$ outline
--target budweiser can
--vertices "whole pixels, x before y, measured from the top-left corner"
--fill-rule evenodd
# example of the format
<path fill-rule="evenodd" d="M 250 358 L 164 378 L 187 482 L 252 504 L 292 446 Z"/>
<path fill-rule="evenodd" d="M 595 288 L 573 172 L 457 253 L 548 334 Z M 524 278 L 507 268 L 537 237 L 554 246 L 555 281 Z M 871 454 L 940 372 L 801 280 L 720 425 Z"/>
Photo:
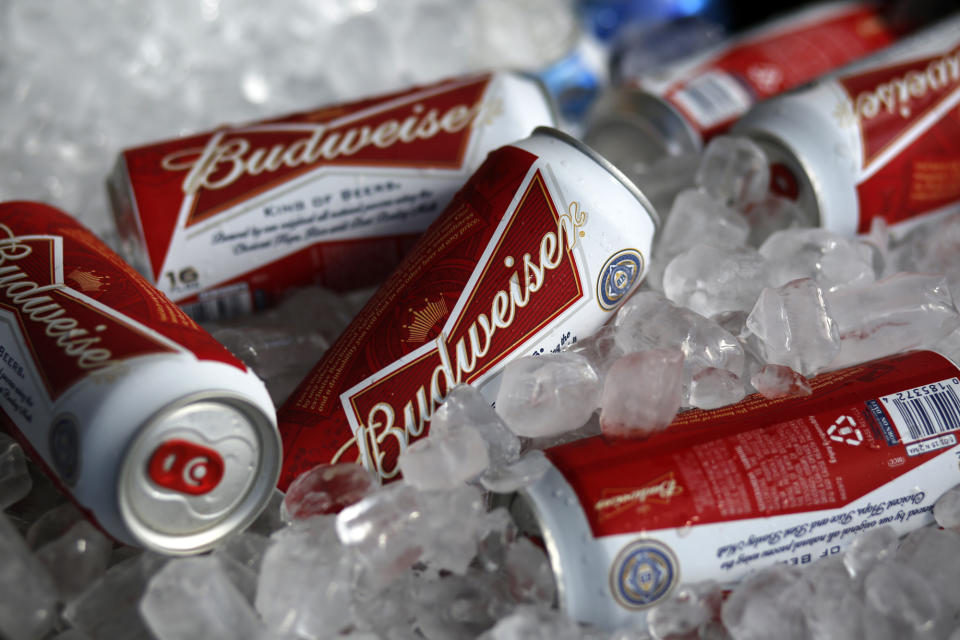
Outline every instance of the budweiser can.
<path fill-rule="evenodd" d="M 0 203 L 0 425 L 11 432 L 74 500 L 110 534 L 122 542 L 172 554 L 200 552 L 253 520 L 270 497 L 280 469 L 280 445 L 272 402 L 261 380 L 85 228 L 62 212 L 37 202 Z"/>
<path fill-rule="evenodd" d="M 551 103 L 538 80 L 506 71 L 449 80 L 396 93 L 238 127 L 231 127 L 123 151 L 107 184 L 127 260 L 195 319 L 215 319 L 267 307 L 289 288 L 315 283 L 339 291 L 379 284 L 492 149 L 529 135 L 536 126 L 556 123 Z"/>
<path fill-rule="evenodd" d="M 554 351 L 596 331 L 644 278 L 657 216 L 643 195 L 610 164 L 578 141 L 554 129 L 540 127 L 530 137 L 493 152 L 281 408 L 278 414 L 285 458 L 280 488 L 316 464 L 357 460 L 386 480 L 398 477 L 397 458 L 413 439 L 426 435 L 431 414 L 456 384 L 474 384 L 493 399 L 504 365 L 517 357 Z"/>
<path fill-rule="evenodd" d="M 577 619 L 602 626 L 621 627 L 644 621 L 647 609 L 668 597 L 678 584 L 711 579 L 730 586 L 750 571 L 776 563 L 804 565 L 841 552 L 858 533 L 888 524 L 901 534 L 931 523 L 934 501 L 960 481 L 960 367 L 936 353 L 920 350 L 821 375 L 810 381 L 815 393 L 811 397 L 768 400 L 756 394 L 725 408 L 682 412 L 668 431 L 647 440 L 612 442 L 597 436 L 545 450 L 551 465 L 542 479 L 516 495 L 502 496 L 523 531 L 543 539 L 557 580 L 561 606 Z"/>
<path fill-rule="evenodd" d="M 867 232 L 876 217 L 893 224 L 925 213 L 956 209 L 960 200 L 960 13 L 876 54 L 805 87 L 757 105 L 736 126 L 733 132 L 755 138 L 772 162 L 772 190 L 793 199 L 825 227 L 841 233 Z"/>
<path fill-rule="evenodd" d="M 584 140 L 619 166 L 628 167 L 638 162 L 648 164 L 664 155 L 697 152 L 710 137 L 725 131 L 755 103 L 815 78 L 826 72 L 886 46 L 894 40 L 894 32 L 883 18 L 878 5 L 861 2 L 830 2 L 808 6 L 761 25 L 695 55 L 638 78 L 628 78 L 598 101 L 588 120 Z"/>

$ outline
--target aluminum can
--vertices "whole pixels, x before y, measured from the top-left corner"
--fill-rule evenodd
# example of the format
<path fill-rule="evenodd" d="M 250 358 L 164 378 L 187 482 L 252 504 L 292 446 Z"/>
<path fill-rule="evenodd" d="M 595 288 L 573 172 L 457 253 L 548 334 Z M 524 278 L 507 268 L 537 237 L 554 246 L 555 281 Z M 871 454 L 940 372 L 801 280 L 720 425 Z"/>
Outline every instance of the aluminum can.
<path fill-rule="evenodd" d="M 371 287 L 381 282 L 492 149 L 529 135 L 536 126 L 556 123 L 552 103 L 538 80 L 508 71 L 447 80 L 436 84 L 237 127 L 230 127 L 122 151 L 107 185 L 123 246 L 121 255 L 196 320 L 210 320 L 267 308 L 292 287 L 315 284 L 339 291 Z"/>
<path fill-rule="evenodd" d="M 841 552 L 857 534 L 887 524 L 901 534 L 932 523 L 932 505 L 945 491 L 959 483 L 960 369 L 945 357 L 929 351 L 914 351 L 811 378 L 812 396 L 769 400 L 756 394 L 725 408 L 682 412 L 668 430 L 647 440 L 611 441 L 595 436 L 544 451 L 552 466 L 536 484 L 503 499 L 524 532 L 543 539 L 558 583 L 560 606 L 576 619 L 608 628 L 642 624 L 649 608 L 667 598 L 679 584 L 713 580 L 730 587 L 751 570 L 778 563 L 801 566 Z"/>
<path fill-rule="evenodd" d="M 878 5 L 861 2 L 829 2 L 804 7 L 756 27 L 704 51 L 637 78 L 628 79 L 598 101 L 588 120 L 584 136 L 585 141 L 625 170 L 637 163 L 650 164 L 665 154 L 695 153 L 712 137 L 725 131 L 755 103 L 813 79 L 829 71 L 890 44 L 896 38 L 893 31 L 883 18 Z"/>
<path fill-rule="evenodd" d="M 450 389 L 459 384 L 472 384 L 493 399 L 504 365 L 518 357 L 556 351 L 597 330 L 644 278 L 657 216 L 643 195 L 612 165 L 577 140 L 555 129 L 540 127 L 530 137 L 494 151 L 278 411 L 285 460 L 279 487 L 284 488 L 299 474 L 321 463 L 359 461 L 385 481 L 398 477 L 397 458 L 410 442 L 428 433 L 430 417 Z"/>
<path fill-rule="evenodd" d="M 54 208 L 35 202 L 0 203 L 0 427 L 11 432 L 61 487 L 109 534 L 121 542 L 170 554 L 198 553 L 251 522 L 271 497 L 280 468 L 280 443 L 273 406 L 262 381 L 76 220 Z"/>
<path fill-rule="evenodd" d="M 772 164 L 772 190 L 793 199 L 824 227 L 845 234 L 868 231 L 874 219 L 881 218 L 893 224 L 960 207 L 960 18 L 959 13 L 882 51 L 807 86 L 757 105 L 732 129 L 735 133 L 752 137 L 766 152 Z"/>

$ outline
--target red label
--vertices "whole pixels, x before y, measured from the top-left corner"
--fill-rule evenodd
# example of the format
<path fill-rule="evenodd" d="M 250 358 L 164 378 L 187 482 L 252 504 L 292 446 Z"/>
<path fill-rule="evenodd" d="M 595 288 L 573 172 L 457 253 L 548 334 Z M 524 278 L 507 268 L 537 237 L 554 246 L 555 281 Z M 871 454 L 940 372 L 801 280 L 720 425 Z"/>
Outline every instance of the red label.
<path fill-rule="evenodd" d="M 596 437 L 549 449 L 546 454 L 576 491 L 595 535 L 599 536 L 836 508 L 870 492 L 950 447 L 916 453 L 899 441 L 894 405 L 901 401 L 908 404 L 918 396 L 930 396 L 934 410 L 940 405 L 951 417 L 940 431 L 930 430 L 928 442 L 945 435 L 954 439 L 960 424 L 960 406 L 957 402 L 958 367 L 933 352 L 914 352 L 819 376 L 811 380 L 814 396 L 767 400 L 756 394 L 736 404 L 712 411 L 693 410 L 680 414 L 670 429 L 648 440 L 610 442 Z M 906 408 L 905 412 L 926 410 L 919 405 Z M 942 390 L 932 383 L 949 380 Z"/>
<path fill-rule="evenodd" d="M 860 205 L 860 212 L 858 232 L 865 233 L 869 231 L 873 218 L 880 217 L 892 224 L 949 205 L 960 203 L 960 107 L 953 107 L 917 138 L 894 156 L 866 180 L 856 186 Z"/>
<path fill-rule="evenodd" d="M 395 272 L 279 411 L 280 430 L 284 441 L 285 465 L 279 486 L 284 487 L 300 473 L 318 464 L 357 457 L 388 480 L 397 474 L 396 458 L 409 441 L 425 434 L 431 413 L 454 384 L 474 382 L 585 295 L 572 250 L 585 218 L 577 209 L 558 211 L 539 170 L 523 183 L 537 157 L 511 146 L 494 151 Z M 512 211 L 508 207 L 518 194 L 520 199 Z"/>
<path fill-rule="evenodd" d="M 863 167 L 869 166 L 877 156 L 910 131 L 922 119 L 956 92 L 960 86 L 960 49 L 955 48 L 945 54 L 916 60 L 837 79 L 850 97 L 860 129 L 863 149 Z"/>
<path fill-rule="evenodd" d="M 172 353 L 189 349 L 199 358 L 220 361 L 245 369 L 241 363 L 92 234 L 67 215 L 51 207 L 31 202 L 0 203 L 0 307 L 14 313 L 35 363 L 52 398 L 89 373 L 123 359 L 153 353 Z"/>
<path fill-rule="evenodd" d="M 815 20 L 796 18 L 796 25 L 773 23 L 760 31 L 735 43 L 716 57 L 688 73 L 664 93 L 664 97 L 685 114 L 705 140 L 724 131 L 754 103 L 800 85 L 829 71 L 888 45 L 896 38 L 880 16 L 877 7 L 868 5 L 854 5 L 829 12 Z M 728 106 L 722 86 L 708 82 L 708 77 L 717 71 L 743 87 L 735 100 L 740 104 Z M 721 117 L 717 123 L 709 116 L 707 126 L 697 126 L 704 118 L 702 114 L 730 112 L 730 117 Z M 684 99 L 690 93 L 697 93 L 690 99 Z M 712 86 L 698 87 L 698 82 Z M 718 103 L 711 108 L 710 102 Z"/>
<path fill-rule="evenodd" d="M 215 450 L 184 440 L 175 439 L 163 443 L 155 450 L 148 463 L 148 474 L 151 480 L 159 486 L 174 491 L 191 495 L 200 495 L 210 492 L 218 485 L 224 474 L 224 463 L 222 457 Z"/>
<path fill-rule="evenodd" d="M 157 278 L 183 207 L 187 207 L 185 226 L 190 226 L 321 166 L 364 166 L 439 169 L 460 168 L 490 75 L 449 81 L 398 93 L 236 128 L 225 128 L 204 134 L 129 150 L 123 153 L 151 262 Z"/>

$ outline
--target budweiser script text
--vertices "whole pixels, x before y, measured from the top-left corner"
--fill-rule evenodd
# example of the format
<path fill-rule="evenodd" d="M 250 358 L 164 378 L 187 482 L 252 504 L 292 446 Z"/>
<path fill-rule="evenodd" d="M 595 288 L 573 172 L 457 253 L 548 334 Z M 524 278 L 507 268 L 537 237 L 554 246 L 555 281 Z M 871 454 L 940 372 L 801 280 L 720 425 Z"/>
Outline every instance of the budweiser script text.
<path fill-rule="evenodd" d="M 55 340 L 56 345 L 67 355 L 74 358 L 79 369 L 92 370 L 112 364 L 113 353 L 108 349 L 96 346 L 102 339 L 93 332 L 105 331 L 106 325 L 97 325 L 92 331 L 79 326 L 80 322 L 75 318 L 69 317 L 63 306 L 47 293 L 69 296 L 68 287 L 60 283 L 40 285 L 30 279 L 18 264 L 9 264 L 24 259 L 34 251 L 28 240 L 55 241 L 54 237 L 40 236 L 17 237 L 8 226 L 0 223 L 0 288 L 7 302 L 15 307 L 23 318 L 44 325 L 43 334 Z"/>
<path fill-rule="evenodd" d="M 911 101 L 922 99 L 932 92 L 948 90 L 960 83 L 960 48 L 942 57 L 929 62 L 923 70 L 911 69 L 900 76 L 879 84 L 872 90 L 859 92 L 854 101 L 855 116 L 862 121 L 874 118 L 882 113 L 897 114 L 906 119 L 912 116 Z"/>
<path fill-rule="evenodd" d="M 471 105 L 461 104 L 451 107 L 441 115 L 436 107 L 428 110 L 419 102 L 412 105 L 409 116 L 401 119 L 388 119 L 374 126 L 365 125 L 357 127 L 332 126 L 328 124 L 310 125 L 291 124 L 254 127 L 248 130 L 219 131 L 210 138 L 204 148 L 191 148 L 175 152 L 162 159 L 161 166 L 168 171 L 188 171 L 181 187 L 185 195 L 192 196 L 202 189 L 215 190 L 229 186 L 242 177 L 274 172 L 283 167 L 293 168 L 353 155 L 371 145 L 380 148 L 432 138 L 441 132 L 455 133 L 470 125 L 484 109 L 484 101 Z M 288 143 L 256 147 L 243 135 L 247 131 L 258 133 L 273 131 L 284 133 L 303 132 L 301 136 Z"/>
<path fill-rule="evenodd" d="M 491 366 L 507 357 L 512 351 L 490 353 L 491 340 L 498 330 L 510 327 L 519 311 L 529 304 L 531 296 L 546 285 L 548 273 L 560 266 L 581 237 L 581 228 L 587 223 L 587 213 L 575 202 L 568 207 L 568 211 L 557 218 L 557 227 L 541 236 L 536 260 L 527 252 L 518 260 L 508 256 L 503 263 L 506 268 L 513 270 L 507 280 L 507 287 L 498 289 L 489 302 L 489 314 L 479 313 L 469 324 L 465 335 L 456 340 L 451 352 L 446 326 L 422 357 L 429 357 L 437 363 L 430 375 L 416 390 L 413 397 L 403 403 L 400 411 L 389 401 L 375 402 L 364 419 L 353 411 L 351 399 L 364 390 L 375 386 L 380 378 L 377 374 L 344 393 L 340 398 L 354 429 L 354 436 L 344 444 L 331 462 L 336 462 L 355 444 L 360 451 L 360 460 L 383 479 L 390 479 L 398 474 L 399 468 L 388 463 L 382 445 L 389 437 L 395 440 L 401 453 L 405 450 L 410 440 L 423 434 L 425 426 L 450 390 L 458 384 L 473 382 Z M 461 293 L 460 302 L 470 297 L 470 288 Z M 397 426 L 397 413 L 403 413 L 403 426 Z M 391 370 L 402 364 L 398 360 L 384 369 Z M 457 320 L 452 316 L 447 322 L 447 328 Z M 513 269 L 519 262 L 521 268 Z"/>

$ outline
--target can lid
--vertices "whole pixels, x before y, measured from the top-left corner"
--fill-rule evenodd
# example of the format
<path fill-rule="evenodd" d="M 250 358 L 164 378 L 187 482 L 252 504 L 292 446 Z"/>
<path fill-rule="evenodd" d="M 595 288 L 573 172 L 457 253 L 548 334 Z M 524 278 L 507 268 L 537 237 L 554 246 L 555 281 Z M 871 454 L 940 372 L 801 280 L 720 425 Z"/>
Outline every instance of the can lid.
<path fill-rule="evenodd" d="M 129 448 L 121 471 L 119 491 L 120 510 L 127 527 L 135 538 L 147 548 L 170 554 L 196 553 L 210 548 L 227 535 L 248 525 L 268 501 L 279 475 L 281 453 L 279 436 L 271 419 L 258 407 L 238 395 L 217 392 L 192 395 L 166 406 L 146 422 Z"/>
<path fill-rule="evenodd" d="M 556 128 L 544 126 L 539 126 L 534 129 L 533 134 L 547 135 L 572 146 L 598 164 L 620 182 L 637 199 L 650 215 L 655 228 L 659 228 L 660 224 L 659 216 L 651 202 L 635 184 L 621 171 L 612 163 L 596 151 L 580 140 Z"/>

